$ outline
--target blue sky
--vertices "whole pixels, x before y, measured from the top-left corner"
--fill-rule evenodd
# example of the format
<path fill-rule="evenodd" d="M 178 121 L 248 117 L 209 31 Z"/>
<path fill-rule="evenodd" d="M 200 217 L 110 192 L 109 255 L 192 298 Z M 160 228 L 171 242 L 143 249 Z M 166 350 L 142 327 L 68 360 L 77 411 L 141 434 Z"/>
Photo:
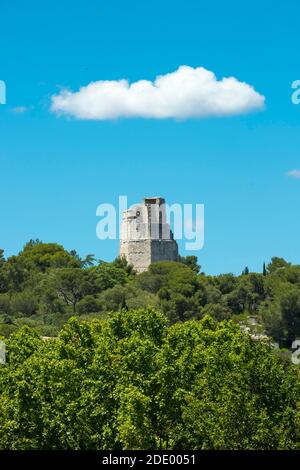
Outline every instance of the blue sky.
<path fill-rule="evenodd" d="M 278 2 L 252 0 L 247 9 L 241 2 L 163 1 L 43 1 L 1 1 L 0 57 L 0 77 L 7 85 L 7 105 L 0 105 L 0 245 L 7 255 L 17 253 L 28 239 L 35 238 L 62 243 L 67 249 L 75 248 L 81 254 L 94 253 L 98 258 L 112 260 L 118 253 L 118 241 L 101 241 L 96 238 L 96 207 L 102 202 L 117 203 L 119 195 L 127 195 L 130 205 L 147 195 L 162 195 L 171 203 L 205 203 L 205 246 L 197 255 L 206 273 L 239 272 L 247 265 L 252 270 L 261 270 L 262 264 L 273 256 L 282 256 L 295 263 L 300 263 L 300 224 L 299 211 L 300 179 L 288 177 L 286 172 L 300 168 L 300 107 L 291 103 L 291 83 L 300 78 L 299 23 L 300 4 L 296 1 Z M 143 79 L 154 80 L 156 76 L 175 71 L 180 65 L 201 66 L 214 72 L 218 78 L 232 76 L 251 85 L 266 98 L 266 110 L 243 115 L 197 119 L 146 119 L 140 118 L 93 121 L 58 116 L 50 111 L 51 97 L 66 86 L 75 91 L 93 81 L 127 79 L 131 82 Z"/>

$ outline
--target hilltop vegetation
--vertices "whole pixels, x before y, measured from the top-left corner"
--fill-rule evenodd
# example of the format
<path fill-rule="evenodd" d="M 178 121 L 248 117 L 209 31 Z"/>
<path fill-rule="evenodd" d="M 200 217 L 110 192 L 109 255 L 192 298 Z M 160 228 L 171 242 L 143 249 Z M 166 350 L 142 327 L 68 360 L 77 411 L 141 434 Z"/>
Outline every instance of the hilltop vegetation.
<path fill-rule="evenodd" d="M 257 332 L 266 334 L 283 347 L 290 347 L 293 340 L 300 335 L 300 266 L 293 265 L 280 258 L 273 258 L 270 264 L 262 269 L 262 273 L 252 273 L 246 268 L 240 276 L 225 274 L 217 276 L 208 276 L 202 273 L 195 257 L 181 258 L 180 262 L 162 262 L 151 265 L 148 271 L 137 276 L 125 260 L 117 258 L 114 262 L 96 262 L 91 254 L 82 260 L 75 251 L 68 252 L 58 244 L 46 244 L 37 240 L 28 242 L 19 254 L 5 259 L 3 250 L 0 250 L 0 335 L 7 337 L 24 325 L 34 327 L 42 336 L 56 336 L 65 322 L 74 315 L 87 320 L 108 318 L 111 312 L 127 309 L 154 307 L 168 318 L 170 324 L 194 319 L 198 320 L 208 314 L 217 321 L 229 319 L 247 325 L 250 319 L 256 319 L 257 326 L 248 326 Z"/>

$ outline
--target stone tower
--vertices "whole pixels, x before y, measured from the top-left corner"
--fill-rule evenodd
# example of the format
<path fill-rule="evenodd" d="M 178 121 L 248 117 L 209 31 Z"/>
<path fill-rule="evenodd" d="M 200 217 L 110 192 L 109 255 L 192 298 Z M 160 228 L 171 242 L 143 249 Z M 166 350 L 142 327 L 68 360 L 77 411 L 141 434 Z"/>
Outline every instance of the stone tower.
<path fill-rule="evenodd" d="M 133 265 L 135 270 L 139 273 L 147 270 L 150 264 L 159 261 L 167 260 L 174 261 L 178 261 L 178 247 L 169 226 L 166 222 L 165 200 L 160 197 L 149 197 L 144 199 L 142 203 L 132 207 L 123 213 L 123 218 L 121 228 L 120 255 L 126 258 L 129 264 Z"/>

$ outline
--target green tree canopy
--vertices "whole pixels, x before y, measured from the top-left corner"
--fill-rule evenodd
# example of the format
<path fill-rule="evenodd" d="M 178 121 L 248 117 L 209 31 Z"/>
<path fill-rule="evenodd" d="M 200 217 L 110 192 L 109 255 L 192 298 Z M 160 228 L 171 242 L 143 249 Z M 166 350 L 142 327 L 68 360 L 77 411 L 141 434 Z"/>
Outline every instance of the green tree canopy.
<path fill-rule="evenodd" d="M 7 340 L 8 364 L 0 367 L 0 449 L 262 449 L 299 449 L 299 370 L 291 365 L 283 365 L 268 343 L 254 340 L 231 321 L 218 322 L 207 316 L 201 321 L 193 320 L 168 326 L 168 319 L 153 309 L 116 312 L 109 320 L 86 322 L 73 318 L 65 325 L 57 339 L 42 340 L 37 333 L 26 326 Z"/>

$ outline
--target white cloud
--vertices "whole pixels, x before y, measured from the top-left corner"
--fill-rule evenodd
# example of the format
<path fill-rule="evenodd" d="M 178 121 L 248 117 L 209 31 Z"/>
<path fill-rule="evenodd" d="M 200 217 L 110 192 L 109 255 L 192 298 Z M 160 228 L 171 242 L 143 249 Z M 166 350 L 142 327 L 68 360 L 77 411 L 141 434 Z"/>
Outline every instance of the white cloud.
<path fill-rule="evenodd" d="M 28 111 L 28 108 L 25 106 L 17 106 L 13 108 L 11 108 L 11 112 L 18 114 L 22 114 Z"/>
<path fill-rule="evenodd" d="M 300 170 L 298 169 L 293 169 L 295 170 L 291 170 L 286 173 L 286 175 L 292 178 L 299 179 L 300 179 Z"/>
<path fill-rule="evenodd" d="M 182 119 L 196 117 L 225 116 L 241 114 L 262 109 L 264 105 L 265 98 L 261 95 L 251 86 L 232 77 L 224 78 L 218 81 L 213 72 L 209 71 L 202 67 L 194 68 L 187 66 L 180 66 L 176 71 L 157 77 L 153 82 L 146 80 L 141 80 L 131 83 L 124 79 L 117 81 L 113 80 L 97 81 L 80 88 L 76 93 L 65 89 L 58 94 L 52 96 L 51 110 L 59 115 L 68 115 L 80 119 L 100 120 L 120 118 L 120 117 L 133 118 L 137 117 L 161 119 L 170 118 Z"/>

